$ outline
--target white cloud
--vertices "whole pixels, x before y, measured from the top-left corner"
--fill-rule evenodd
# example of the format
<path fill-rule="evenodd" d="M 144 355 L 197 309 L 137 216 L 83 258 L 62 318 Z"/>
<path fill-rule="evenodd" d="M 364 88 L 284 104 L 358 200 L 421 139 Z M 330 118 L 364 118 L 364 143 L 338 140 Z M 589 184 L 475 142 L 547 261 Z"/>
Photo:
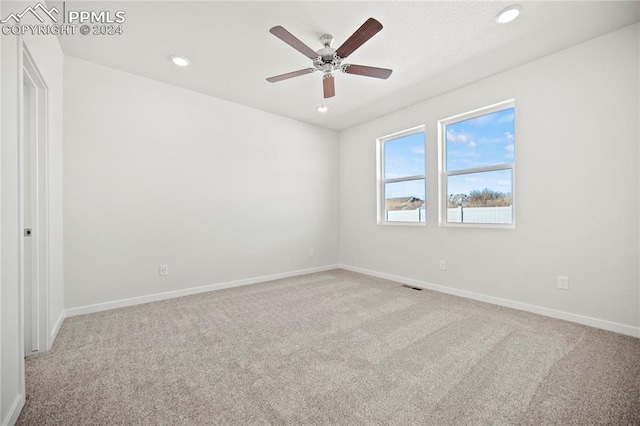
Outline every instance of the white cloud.
<path fill-rule="evenodd" d="M 512 140 L 514 139 L 514 135 L 513 134 L 509 132 L 505 132 L 505 136 L 508 140 Z"/>
<path fill-rule="evenodd" d="M 387 159 L 387 163 L 390 164 L 399 165 L 403 165 L 406 161 L 407 160 L 403 157 L 395 157 Z"/>
<path fill-rule="evenodd" d="M 511 153 L 514 152 L 514 144 L 508 144 L 503 148 L 506 150 Z"/>
<path fill-rule="evenodd" d="M 482 178 L 472 177 L 468 177 L 464 179 L 466 181 L 464 182 L 475 183 L 482 182 L 483 180 Z"/>
<path fill-rule="evenodd" d="M 413 148 L 411 152 L 415 154 L 424 154 L 425 152 L 424 147 L 420 146 Z"/>
<path fill-rule="evenodd" d="M 464 133 L 457 133 L 453 130 L 448 129 L 447 132 L 447 140 L 451 142 L 458 143 L 466 143 L 468 140 L 468 136 Z"/>
<path fill-rule="evenodd" d="M 477 144 L 473 141 L 471 141 L 466 145 L 470 148 L 475 148 Z"/>

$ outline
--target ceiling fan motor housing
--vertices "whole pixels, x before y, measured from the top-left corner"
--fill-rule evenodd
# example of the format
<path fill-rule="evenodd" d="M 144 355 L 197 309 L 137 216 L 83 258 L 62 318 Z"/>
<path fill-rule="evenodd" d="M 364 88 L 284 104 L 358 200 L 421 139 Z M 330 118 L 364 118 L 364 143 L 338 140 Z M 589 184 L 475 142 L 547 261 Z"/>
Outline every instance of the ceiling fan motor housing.
<path fill-rule="evenodd" d="M 333 71 L 342 69 L 341 65 L 342 59 L 335 54 L 336 50 L 330 46 L 334 39 L 332 35 L 328 34 L 324 34 L 319 38 L 324 47 L 316 52 L 320 56 L 313 61 L 314 67 L 318 70 L 323 72 L 323 78 L 325 78 L 333 76 Z"/>

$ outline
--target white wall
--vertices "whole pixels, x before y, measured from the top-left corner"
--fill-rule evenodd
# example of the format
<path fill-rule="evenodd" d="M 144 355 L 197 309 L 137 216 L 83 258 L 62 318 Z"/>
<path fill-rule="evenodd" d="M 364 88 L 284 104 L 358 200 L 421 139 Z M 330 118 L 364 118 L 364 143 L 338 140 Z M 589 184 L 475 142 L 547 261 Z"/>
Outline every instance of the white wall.
<path fill-rule="evenodd" d="M 0 38 L 1 47 L 1 68 L 0 81 L 2 121 L 1 141 L 0 232 L 2 236 L 0 275 L 1 330 L 0 346 L 1 350 L 0 387 L 0 424 L 11 423 L 16 419 L 24 401 L 23 348 L 20 336 L 22 324 L 21 311 L 19 249 L 20 236 L 18 211 L 19 165 L 18 135 L 19 111 L 18 93 L 19 87 L 20 59 L 19 38 L 3 35 Z M 49 335 L 53 341 L 63 310 L 62 217 L 62 88 L 63 54 L 56 38 L 44 36 L 25 36 L 23 41 L 34 59 L 49 89 L 49 103 L 48 107 L 49 123 L 48 141 L 49 155 L 49 318 Z M 0 17 L 12 11 L 21 12 L 27 3 L 3 3 Z"/>
<path fill-rule="evenodd" d="M 440 96 L 340 133 L 340 248 L 341 264 L 451 288 L 621 324 L 625 330 L 637 333 L 640 325 L 639 298 L 639 173 L 638 24 L 636 24 Z M 437 120 L 512 98 L 516 101 L 517 229 L 442 228 L 438 226 L 437 183 Z M 428 218 L 426 227 L 376 225 L 376 138 L 423 124 L 427 126 L 427 180 Z M 556 275 L 570 276 L 570 291 L 556 290 Z M 439 259 L 447 260 L 447 272 L 439 271 Z"/>
<path fill-rule="evenodd" d="M 338 263 L 337 226 L 338 206 L 337 133 L 70 57 L 65 57 L 65 101 L 64 188 L 65 308 L 72 308 L 184 289 L 332 265 Z M 169 264 L 170 276 L 159 276 L 159 264 Z M 316 257 L 309 257 L 309 248 L 315 248 Z"/>

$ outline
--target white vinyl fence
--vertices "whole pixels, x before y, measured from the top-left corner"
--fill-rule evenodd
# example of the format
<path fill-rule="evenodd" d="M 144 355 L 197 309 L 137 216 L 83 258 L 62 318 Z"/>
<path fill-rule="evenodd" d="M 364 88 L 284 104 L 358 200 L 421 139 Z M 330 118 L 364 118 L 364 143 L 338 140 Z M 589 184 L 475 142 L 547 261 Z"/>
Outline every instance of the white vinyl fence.
<path fill-rule="evenodd" d="M 385 210 L 386 217 L 386 221 L 391 222 L 426 222 L 426 209 L 416 209 L 414 210 Z"/>
<path fill-rule="evenodd" d="M 473 223 L 496 224 L 507 224 L 512 223 L 512 206 L 506 207 L 486 207 L 466 208 L 460 207 L 447 209 L 447 222 L 452 223 Z"/>
<path fill-rule="evenodd" d="M 472 223 L 495 224 L 508 224 L 512 223 L 512 205 L 505 207 L 482 207 L 468 208 L 460 207 L 447 209 L 447 223 Z M 386 221 L 391 222 L 426 222 L 426 209 L 416 209 L 414 210 L 385 210 Z"/>

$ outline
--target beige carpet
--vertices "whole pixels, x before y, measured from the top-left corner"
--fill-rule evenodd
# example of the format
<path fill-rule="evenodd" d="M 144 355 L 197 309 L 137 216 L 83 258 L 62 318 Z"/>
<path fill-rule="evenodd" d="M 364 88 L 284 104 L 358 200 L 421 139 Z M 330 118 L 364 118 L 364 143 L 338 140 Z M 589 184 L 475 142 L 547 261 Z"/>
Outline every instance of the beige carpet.
<path fill-rule="evenodd" d="M 433 292 L 409 290 L 396 283 L 340 270 L 336 270 L 66 319 L 51 352 L 27 358 L 27 403 L 17 424 L 43 425 L 136 424 L 165 425 L 188 424 L 566 424 L 640 424 L 640 339 Z"/>

